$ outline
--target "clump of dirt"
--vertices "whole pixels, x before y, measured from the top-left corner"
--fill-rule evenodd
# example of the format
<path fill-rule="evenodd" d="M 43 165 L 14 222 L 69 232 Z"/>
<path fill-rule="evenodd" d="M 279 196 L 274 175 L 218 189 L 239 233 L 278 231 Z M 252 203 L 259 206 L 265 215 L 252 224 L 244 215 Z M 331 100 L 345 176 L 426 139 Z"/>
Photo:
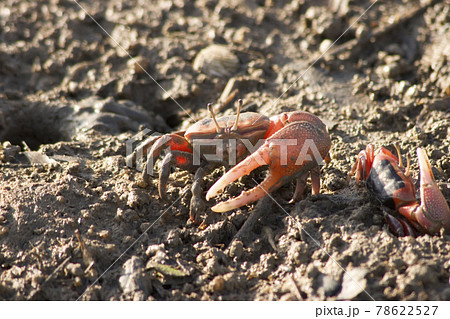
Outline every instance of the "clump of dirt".
<path fill-rule="evenodd" d="M 390 232 L 383 219 L 383 209 L 365 190 L 346 179 L 358 153 L 369 143 L 391 149 L 398 142 L 405 158 L 410 156 L 413 179 L 418 180 L 417 146 L 425 149 L 430 158 L 434 174 L 446 200 L 450 201 L 450 60 L 449 6 L 443 1 L 379 1 L 363 15 L 372 2 L 335 1 L 316 3 L 301 1 L 157 1 L 153 3 L 117 0 L 78 4 L 69 0 L 31 2 L 6 0 L 0 4 L 0 294 L 2 300 L 266 300 L 450 300 L 450 235 L 442 231 L 435 236 L 397 237 Z M 139 130 L 147 135 L 182 130 L 208 115 L 205 104 L 218 101 L 231 77 L 238 92 L 218 108 L 218 116 L 233 114 L 235 99 L 244 99 L 244 110 L 270 115 L 285 111 L 305 110 L 320 116 L 328 126 L 332 141 L 331 161 L 322 168 L 322 192 L 294 204 L 288 202 L 295 188 L 287 184 L 273 194 L 273 198 L 222 214 L 213 213 L 208 202 L 201 216 L 206 223 L 199 227 L 188 222 L 192 175 L 176 168 L 169 178 L 168 194 L 171 203 L 159 199 L 157 178 L 146 185 L 137 169 L 126 165 L 125 156 L 139 141 L 135 135 Z M 193 65 L 198 52 L 213 44 L 225 45 L 234 59 L 211 61 L 206 75 Z M 253 186 L 264 177 L 264 170 L 260 170 L 229 186 L 219 200 L 226 200 Z M 204 193 L 225 172 L 222 167 L 205 178 Z M 224 64 L 233 62 L 233 68 L 224 68 Z"/>

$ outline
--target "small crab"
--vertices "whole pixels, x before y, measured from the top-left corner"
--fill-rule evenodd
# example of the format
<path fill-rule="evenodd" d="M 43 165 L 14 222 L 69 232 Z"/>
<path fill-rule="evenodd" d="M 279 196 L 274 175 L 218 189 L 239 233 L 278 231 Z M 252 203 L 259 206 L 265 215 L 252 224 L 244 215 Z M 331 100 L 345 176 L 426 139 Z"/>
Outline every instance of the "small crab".
<path fill-rule="evenodd" d="M 443 227 L 450 232 L 450 212 L 449 207 L 443 195 L 436 184 L 426 152 L 422 148 L 417 149 L 420 173 L 420 191 L 421 205 L 416 199 L 416 190 L 410 174 L 410 168 L 409 157 L 405 168 L 401 159 L 399 148 L 396 144 L 398 158 L 385 148 L 381 148 L 374 153 L 373 145 L 369 144 L 366 148 L 359 153 L 355 164 L 350 172 L 350 176 L 356 174 L 356 181 L 365 180 L 369 191 L 384 205 L 399 212 L 406 220 L 394 218 L 391 214 L 386 214 L 386 219 L 392 231 L 400 236 L 409 235 L 414 236 L 415 232 L 410 225 L 417 231 L 435 234 Z"/>
<path fill-rule="evenodd" d="M 291 180 L 297 180 L 293 201 L 300 199 L 305 188 L 307 177 L 311 175 L 313 195 L 318 193 L 320 188 L 320 172 L 319 165 L 323 159 L 328 157 L 331 141 L 325 125 L 319 118 L 312 114 L 302 111 L 288 112 L 269 117 L 253 112 L 241 113 L 242 101 L 239 100 L 237 115 L 216 118 L 210 103 L 207 107 L 212 117 L 195 123 L 185 131 L 168 134 L 145 141 L 140 150 L 141 154 L 147 154 L 147 162 L 144 167 L 143 177 L 146 182 L 149 178 L 148 166 L 153 164 L 164 149 L 171 148 L 162 161 L 159 176 L 159 196 L 166 199 L 166 187 L 171 167 L 174 166 L 195 173 L 190 208 L 190 219 L 198 223 L 199 214 L 203 211 L 205 206 L 202 197 L 202 179 L 218 166 L 231 166 L 239 162 L 212 186 L 206 195 L 207 200 L 216 195 L 230 183 L 260 166 L 269 165 L 269 173 L 261 184 L 233 199 L 219 203 L 210 209 L 217 212 L 225 212 L 253 202 L 274 191 Z M 132 155 L 132 161 L 136 160 L 136 150 Z"/>

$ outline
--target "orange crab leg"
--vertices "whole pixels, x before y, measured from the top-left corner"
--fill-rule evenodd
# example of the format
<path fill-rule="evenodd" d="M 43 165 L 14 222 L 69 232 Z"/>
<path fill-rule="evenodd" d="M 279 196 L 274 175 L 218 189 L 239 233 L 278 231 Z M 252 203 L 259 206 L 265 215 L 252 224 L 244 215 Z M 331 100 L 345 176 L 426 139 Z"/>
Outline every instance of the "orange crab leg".
<path fill-rule="evenodd" d="M 155 141 L 153 143 L 147 157 L 147 161 L 145 165 L 142 173 L 142 177 L 145 182 L 149 183 L 150 176 L 149 172 L 153 167 L 154 162 L 160 155 L 163 150 L 170 147 L 171 151 L 174 151 L 191 155 L 193 151 L 191 146 L 185 138 L 177 133 L 173 133 L 162 136 Z M 177 156 L 170 159 L 171 164 L 176 164 L 183 165 L 186 160 L 184 156 Z M 190 167 L 190 163 L 186 164 Z M 161 183 L 161 175 L 160 177 L 160 185 Z M 166 162 L 170 160 L 167 159 Z M 177 163 L 177 158 L 179 160 Z M 161 194 L 161 188 L 160 191 Z"/>
<path fill-rule="evenodd" d="M 148 155 L 149 159 L 150 158 L 156 159 L 161 153 L 165 149 L 169 147 L 173 151 L 181 151 L 185 152 L 192 153 L 192 148 L 188 141 L 182 136 L 175 133 L 171 134 L 163 135 L 153 144 Z"/>

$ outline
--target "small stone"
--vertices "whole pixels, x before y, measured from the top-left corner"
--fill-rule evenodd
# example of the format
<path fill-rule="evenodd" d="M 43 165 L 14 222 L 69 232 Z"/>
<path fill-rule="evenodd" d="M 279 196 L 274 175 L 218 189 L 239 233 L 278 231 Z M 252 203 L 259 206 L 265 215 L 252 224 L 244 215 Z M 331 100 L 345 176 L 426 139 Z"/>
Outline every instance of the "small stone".
<path fill-rule="evenodd" d="M 324 275 L 322 279 L 322 286 L 324 290 L 325 296 L 330 297 L 330 296 L 334 296 L 341 288 L 341 285 L 339 281 L 337 281 L 332 277 L 328 275 Z"/>
<path fill-rule="evenodd" d="M 238 57 L 225 46 L 219 45 L 214 44 L 214 45 L 209 46 L 200 51 L 194 61 L 193 66 L 194 70 L 201 72 L 209 76 L 214 77 L 229 77 L 238 70 L 239 66 L 239 61 Z"/>
<path fill-rule="evenodd" d="M 95 234 L 95 226 L 93 225 L 91 225 L 88 230 L 87 233 L 90 237 L 91 236 Z"/>
<path fill-rule="evenodd" d="M 410 266 L 415 264 L 418 262 L 419 258 L 418 254 L 410 247 L 407 247 L 404 252 L 402 256 L 402 261 L 403 259 L 406 263 L 406 264 Z"/>
<path fill-rule="evenodd" d="M 194 96 L 200 96 L 202 92 L 202 90 L 200 86 L 196 84 L 193 84 L 191 88 L 191 91 Z"/>
<path fill-rule="evenodd" d="M 247 27 L 241 27 L 235 32 L 233 36 L 233 40 L 235 43 L 242 44 L 247 42 L 249 34 L 251 33 L 250 29 Z"/>
<path fill-rule="evenodd" d="M 0 236 L 7 234 L 9 230 L 6 226 L 0 226 Z"/>
<path fill-rule="evenodd" d="M 243 243 L 240 241 L 234 241 L 230 248 L 229 254 L 232 258 L 236 257 L 238 259 L 242 256 L 243 252 Z"/>
<path fill-rule="evenodd" d="M 219 292 L 225 289 L 225 282 L 224 278 L 220 275 L 218 276 L 216 276 L 209 284 L 210 290 L 213 292 Z"/>
<path fill-rule="evenodd" d="M 111 237 L 110 231 L 108 230 L 103 230 L 99 232 L 98 235 L 99 237 L 103 239 L 107 239 Z"/>
<path fill-rule="evenodd" d="M 133 256 L 124 263 L 122 275 L 119 279 L 120 286 L 125 294 L 134 293 L 138 293 L 143 295 L 142 298 L 149 293 L 151 289 L 150 283 L 145 275 L 143 262 L 138 256 Z"/>
<path fill-rule="evenodd" d="M 412 99 L 415 94 L 416 94 L 417 90 L 417 85 L 413 85 L 407 89 L 405 93 L 405 98 Z"/>
<path fill-rule="evenodd" d="M 80 287 L 82 285 L 82 281 L 81 277 L 77 277 L 79 276 L 75 277 L 73 283 L 74 287 Z"/>
<path fill-rule="evenodd" d="M 182 241 L 180 237 L 180 233 L 178 229 L 171 229 L 167 235 L 166 240 L 166 241 L 168 245 L 175 246 L 182 245 Z"/>
<path fill-rule="evenodd" d="M 336 299 L 343 300 L 350 300 L 356 297 L 365 290 L 367 283 L 365 277 L 369 270 L 362 268 L 352 268 L 354 269 L 347 270 L 344 275 L 342 285 L 342 289 Z"/>
<path fill-rule="evenodd" d="M 116 212 L 115 219 L 118 220 L 123 220 L 124 218 L 124 213 L 123 209 L 119 208 L 118 207 Z"/>
<path fill-rule="evenodd" d="M 69 263 L 68 265 L 67 263 L 66 269 L 68 273 L 74 276 L 83 276 L 84 272 L 81 266 L 81 264 L 77 263 Z"/>
<path fill-rule="evenodd" d="M 86 209 L 84 209 L 80 211 L 82 218 L 86 219 L 90 217 L 91 217 L 90 211 Z"/>
<path fill-rule="evenodd" d="M 122 241 L 124 244 L 128 244 L 134 241 L 134 238 L 128 235 L 127 235 L 123 237 Z"/>
<path fill-rule="evenodd" d="M 329 39 L 326 39 L 322 41 L 319 47 L 319 51 L 322 53 L 324 53 L 331 47 L 333 42 Z"/>
<path fill-rule="evenodd" d="M 60 204 L 65 204 L 66 202 L 65 198 L 63 198 L 65 197 L 60 195 L 56 197 L 57 202 L 62 203 Z"/>
<path fill-rule="evenodd" d="M 158 251 L 164 251 L 165 249 L 165 247 L 163 243 L 158 245 L 157 244 L 148 246 L 146 250 L 145 254 L 150 257 L 151 256 L 155 255 Z"/>

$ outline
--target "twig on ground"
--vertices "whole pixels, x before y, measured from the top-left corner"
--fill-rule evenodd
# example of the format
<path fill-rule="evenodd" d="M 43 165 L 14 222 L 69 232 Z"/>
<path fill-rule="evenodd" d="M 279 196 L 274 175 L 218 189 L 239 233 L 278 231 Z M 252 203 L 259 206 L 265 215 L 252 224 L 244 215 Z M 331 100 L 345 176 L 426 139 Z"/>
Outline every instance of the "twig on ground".
<path fill-rule="evenodd" d="M 72 257 L 70 256 L 66 258 L 61 264 L 57 266 L 53 272 L 45 279 L 41 286 L 45 285 L 47 283 L 55 277 L 57 273 L 63 269 L 65 267 Z"/>

